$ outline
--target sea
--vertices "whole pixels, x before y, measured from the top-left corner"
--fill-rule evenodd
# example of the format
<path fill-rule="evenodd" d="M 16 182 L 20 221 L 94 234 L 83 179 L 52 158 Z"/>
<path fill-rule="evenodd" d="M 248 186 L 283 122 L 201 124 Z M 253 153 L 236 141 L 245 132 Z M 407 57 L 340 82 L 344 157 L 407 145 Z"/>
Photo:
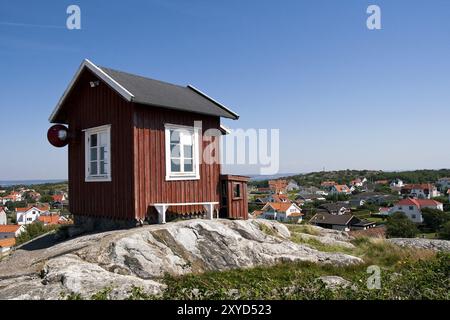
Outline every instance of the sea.
<path fill-rule="evenodd" d="M 49 180 L 0 180 L 0 186 L 3 187 L 7 187 L 19 185 L 23 185 L 27 186 L 41 184 L 50 183 L 54 183 L 65 182 L 68 180 L 66 179 L 53 179 Z"/>

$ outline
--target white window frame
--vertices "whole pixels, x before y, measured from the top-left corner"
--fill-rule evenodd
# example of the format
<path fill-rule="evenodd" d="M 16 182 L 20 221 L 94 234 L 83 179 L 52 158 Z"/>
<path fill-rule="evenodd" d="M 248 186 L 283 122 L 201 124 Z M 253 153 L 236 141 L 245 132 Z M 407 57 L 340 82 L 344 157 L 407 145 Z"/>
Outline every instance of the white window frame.
<path fill-rule="evenodd" d="M 85 135 L 85 182 L 108 182 L 112 181 L 111 166 L 111 125 L 102 125 L 104 126 L 95 127 L 83 130 Z M 107 163 L 106 170 L 107 168 L 107 175 L 102 175 L 98 174 L 94 176 L 90 174 L 90 136 L 94 134 L 99 134 L 102 133 L 107 133 L 107 151 L 105 160 Z"/>
<path fill-rule="evenodd" d="M 166 173 L 166 181 L 191 180 L 196 180 L 200 179 L 199 156 L 199 142 L 200 128 L 193 126 L 186 126 L 167 123 L 165 125 L 165 151 Z M 170 130 L 178 130 L 176 129 L 192 132 L 193 136 L 193 155 L 192 159 L 193 163 L 193 172 L 172 172 L 171 167 Z M 180 167 L 183 169 L 184 166 L 180 163 Z"/>

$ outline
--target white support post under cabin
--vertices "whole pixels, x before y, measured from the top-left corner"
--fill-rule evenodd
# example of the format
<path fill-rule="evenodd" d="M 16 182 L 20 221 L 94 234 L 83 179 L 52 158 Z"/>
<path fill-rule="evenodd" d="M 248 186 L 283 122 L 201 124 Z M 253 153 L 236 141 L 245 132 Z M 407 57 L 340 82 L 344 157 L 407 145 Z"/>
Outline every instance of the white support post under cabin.
<path fill-rule="evenodd" d="M 157 203 L 153 204 L 158 213 L 158 223 L 161 224 L 165 224 L 166 222 L 166 212 L 169 206 L 182 206 L 199 205 L 203 205 L 206 211 L 206 215 L 207 219 L 212 220 L 214 217 L 214 206 L 220 203 L 218 202 L 194 202 L 190 203 Z"/>

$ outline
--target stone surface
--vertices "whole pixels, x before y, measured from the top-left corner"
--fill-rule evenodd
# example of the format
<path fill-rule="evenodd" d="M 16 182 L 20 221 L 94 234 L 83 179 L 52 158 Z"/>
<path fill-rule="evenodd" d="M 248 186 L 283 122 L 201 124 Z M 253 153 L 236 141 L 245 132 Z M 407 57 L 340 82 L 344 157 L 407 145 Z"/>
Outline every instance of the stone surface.
<path fill-rule="evenodd" d="M 441 251 L 450 252 L 450 241 L 446 240 L 431 239 L 413 238 L 392 238 L 387 240 L 394 244 L 405 247 L 410 247 L 423 249 L 427 249 L 437 251 Z"/>
<path fill-rule="evenodd" d="M 128 297 L 133 286 L 142 288 L 146 293 L 159 294 L 164 288 L 161 278 L 167 273 L 178 275 L 208 271 L 269 265 L 285 261 L 304 261 L 345 266 L 362 263 L 360 258 L 340 253 L 329 253 L 321 252 L 304 245 L 296 244 L 288 240 L 290 234 L 286 227 L 276 222 L 254 220 L 242 221 L 220 220 L 189 220 L 163 225 L 153 225 L 130 229 L 106 232 L 82 236 L 43 248 L 28 249 L 24 248 L 15 252 L 9 259 L 0 262 L 0 299 L 59 299 L 61 295 L 76 294 L 86 298 L 106 288 L 111 288 L 110 296 L 118 300 Z M 273 231 L 273 236 L 268 235 L 262 230 L 268 228 Z"/>
<path fill-rule="evenodd" d="M 352 285 L 351 282 L 341 277 L 337 276 L 322 276 L 317 279 L 319 279 L 326 284 L 325 285 L 327 288 L 332 290 L 340 288 L 346 288 Z"/>

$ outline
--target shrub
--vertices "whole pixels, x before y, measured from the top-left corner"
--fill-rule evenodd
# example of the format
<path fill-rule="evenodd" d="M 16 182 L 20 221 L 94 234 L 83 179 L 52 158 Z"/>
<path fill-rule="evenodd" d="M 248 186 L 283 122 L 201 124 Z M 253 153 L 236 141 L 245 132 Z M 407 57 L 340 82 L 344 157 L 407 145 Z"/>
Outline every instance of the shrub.
<path fill-rule="evenodd" d="M 439 236 L 441 239 L 450 240 L 450 221 L 449 221 L 445 223 L 440 230 L 439 235 Z"/>
<path fill-rule="evenodd" d="M 17 238 L 16 240 L 17 244 L 21 244 L 29 241 L 39 236 L 51 231 L 55 230 L 60 226 L 56 225 L 51 225 L 45 226 L 43 223 L 39 222 L 35 222 L 33 223 L 25 226 L 25 231 L 20 234 Z"/>
<path fill-rule="evenodd" d="M 412 238 L 416 236 L 419 232 L 415 223 L 410 220 L 404 213 L 400 212 L 394 212 L 388 219 L 386 225 L 386 235 L 389 237 L 395 237 Z"/>
<path fill-rule="evenodd" d="M 422 214 L 424 221 L 425 226 L 432 232 L 435 232 L 439 230 L 446 222 L 450 221 L 450 214 L 449 212 L 445 212 L 435 209 L 428 208 L 424 208 L 423 210 L 422 208 Z"/>

